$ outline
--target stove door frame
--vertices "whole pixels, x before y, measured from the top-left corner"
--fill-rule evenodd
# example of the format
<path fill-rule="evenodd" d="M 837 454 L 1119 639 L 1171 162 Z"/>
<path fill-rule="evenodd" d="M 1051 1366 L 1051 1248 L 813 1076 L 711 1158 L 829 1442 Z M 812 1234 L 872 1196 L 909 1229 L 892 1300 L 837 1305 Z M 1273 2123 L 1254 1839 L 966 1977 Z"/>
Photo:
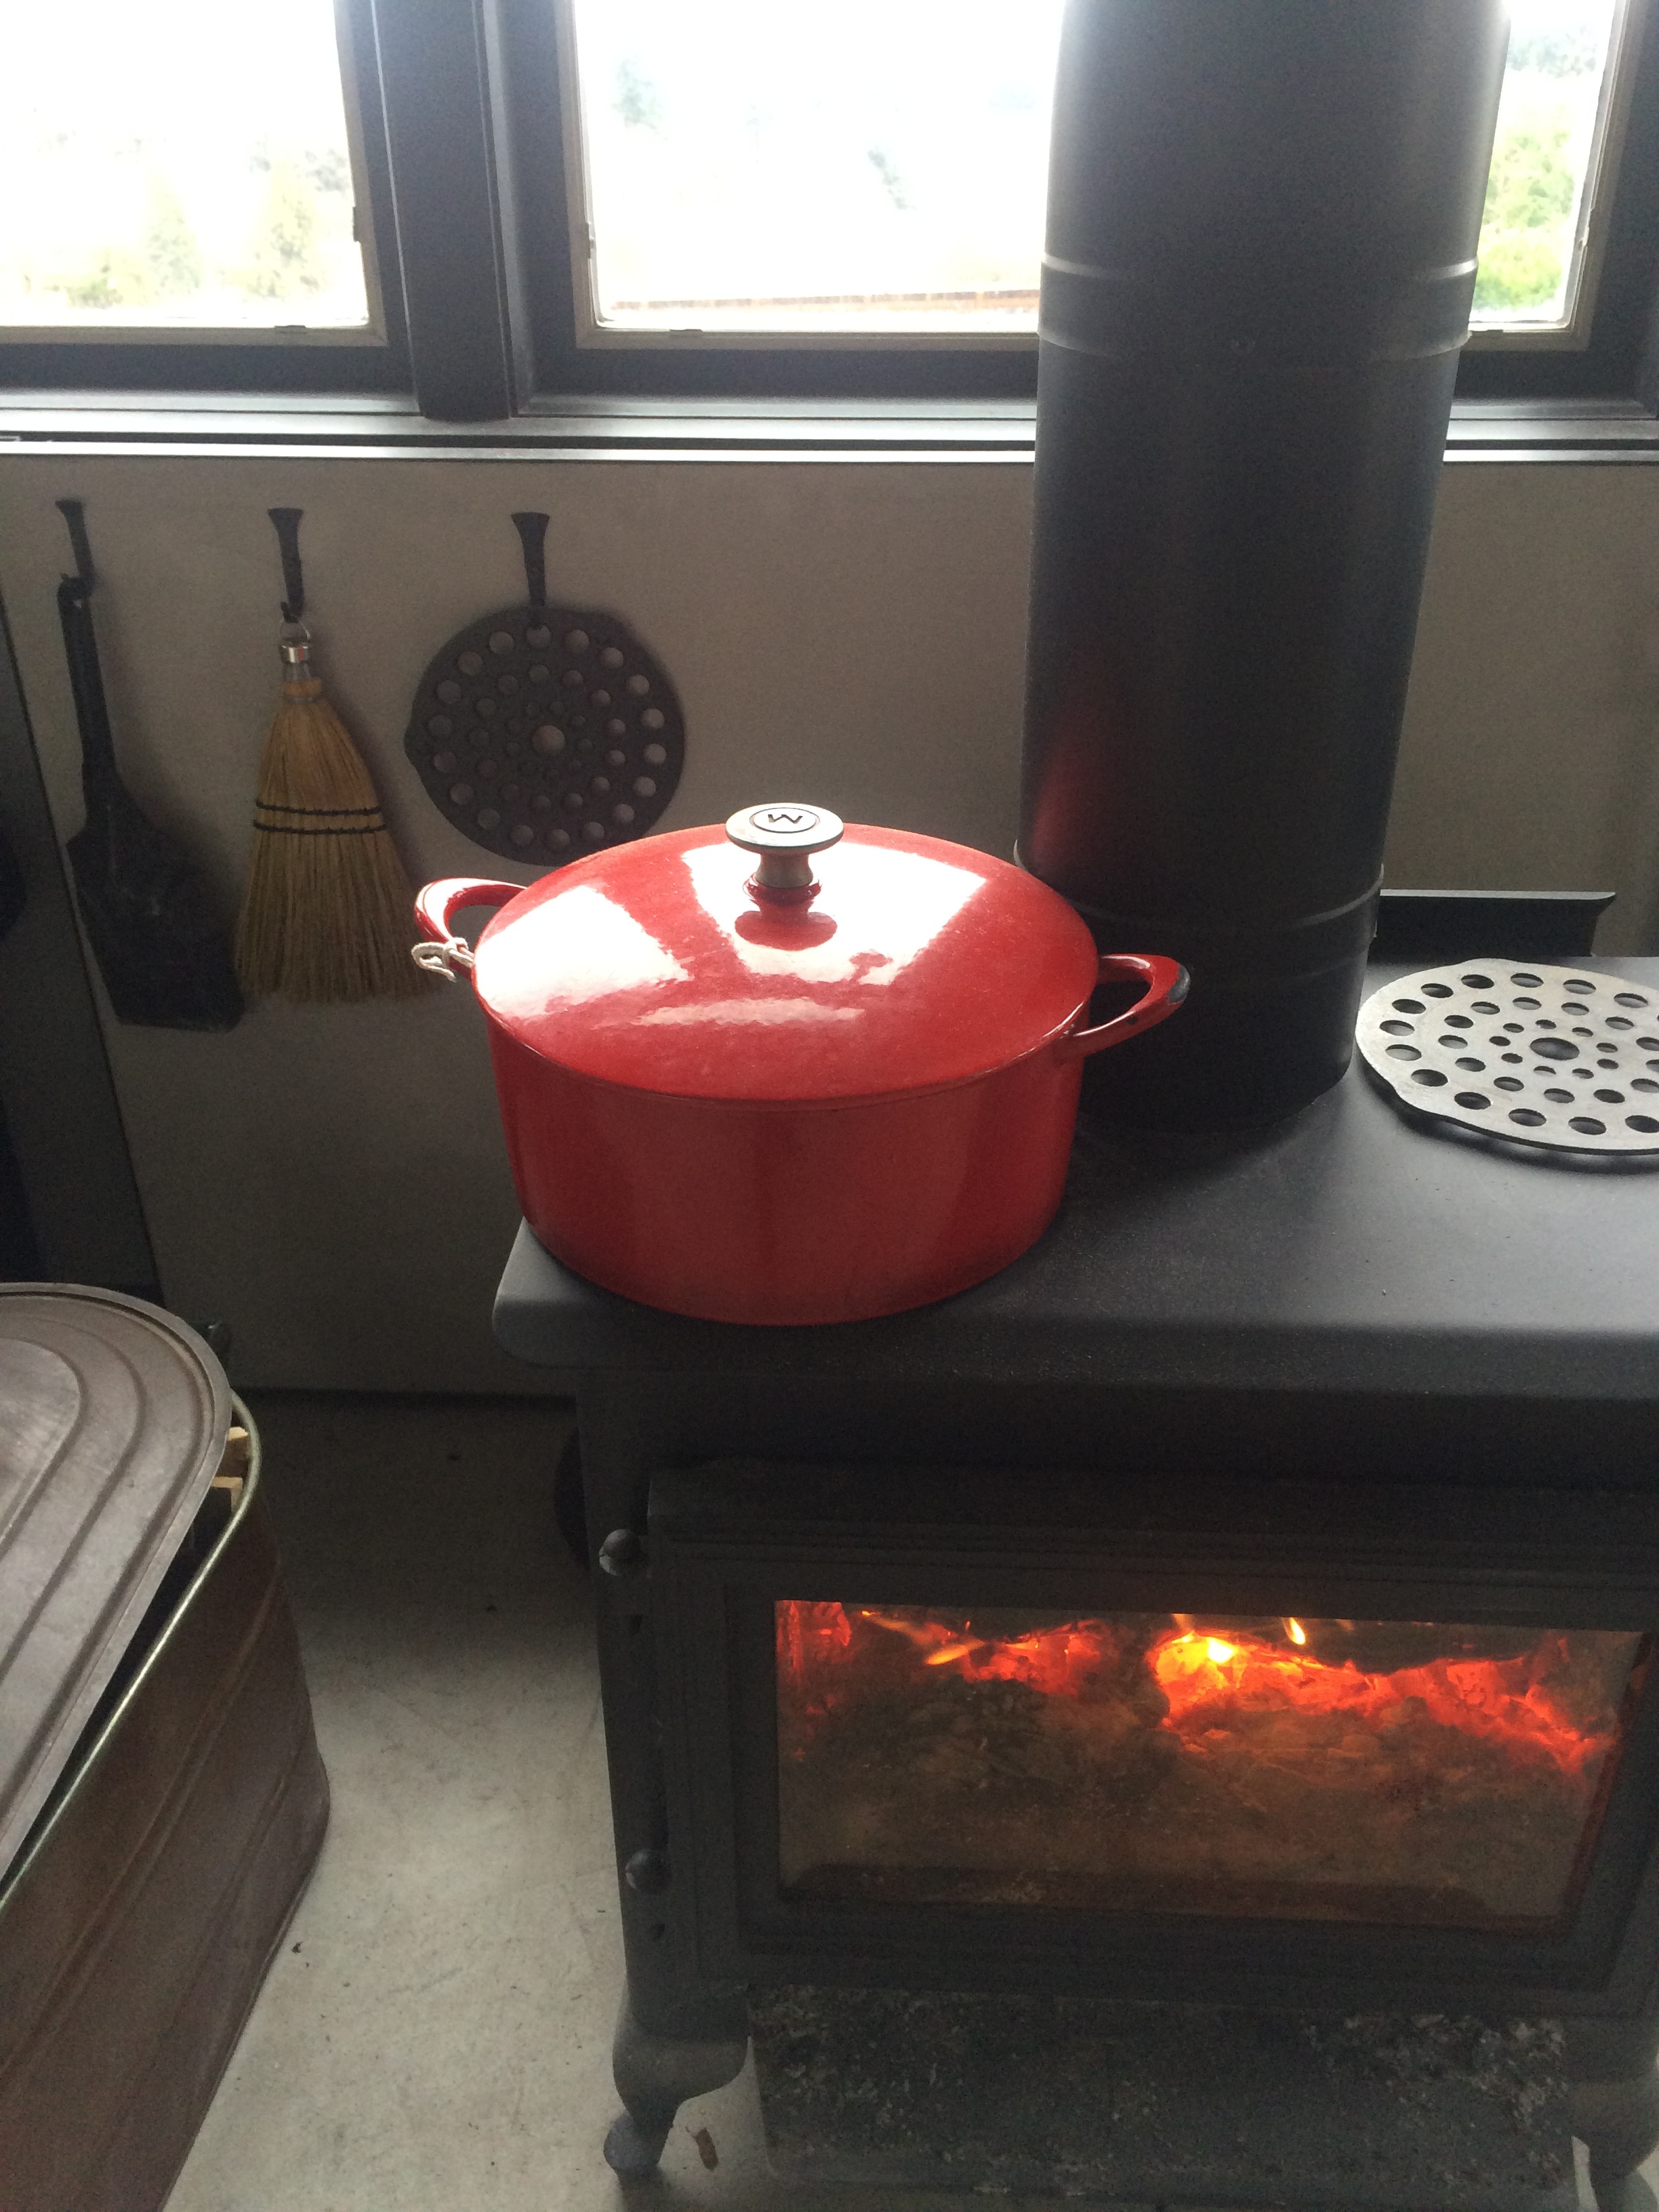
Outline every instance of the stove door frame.
<path fill-rule="evenodd" d="M 788 1598 L 968 1608 L 978 1605 L 1494 1623 L 1659 1632 L 1659 1509 L 1639 1497 L 1291 1482 L 1235 1484 L 945 1470 L 855 1470 L 726 1462 L 653 1481 L 648 1542 L 673 1890 L 702 1980 L 722 1986 L 805 1984 L 1036 1991 L 1318 2009 L 1323 2006 L 1632 2018 L 1651 2009 L 1659 1959 L 1659 1822 L 1645 1808 L 1659 1804 L 1659 1664 L 1649 1664 L 1577 1907 L 1565 1934 L 1535 1936 L 1443 1927 L 1015 1907 L 793 1902 L 779 1896 L 774 1601 Z M 1578 1532 L 1569 1549 L 1562 1534 L 1569 1506 Z"/>

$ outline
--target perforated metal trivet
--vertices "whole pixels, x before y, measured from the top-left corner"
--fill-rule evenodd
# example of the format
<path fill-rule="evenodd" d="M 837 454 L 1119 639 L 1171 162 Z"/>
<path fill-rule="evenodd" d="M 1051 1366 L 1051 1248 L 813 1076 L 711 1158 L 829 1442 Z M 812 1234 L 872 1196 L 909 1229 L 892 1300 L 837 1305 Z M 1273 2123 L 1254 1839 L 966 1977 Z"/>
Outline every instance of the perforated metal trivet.
<path fill-rule="evenodd" d="M 1504 1140 L 1560 1152 L 1652 1158 L 1659 1165 L 1659 993 L 1633 988 L 1622 979 L 1577 969 L 1474 961 L 1420 971 L 1377 991 L 1361 1008 L 1356 1038 L 1368 1066 L 1401 1104 L 1419 1114 Z"/>
<path fill-rule="evenodd" d="M 653 827 L 674 794 L 684 761 L 685 732 L 681 707 L 665 669 L 624 623 L 613 615 L 547 603 L 542 549 L 547 516 L 526 512 L 513 516 L 524 544 L 529 604 L 484 616 L 448 641 L 420 678 L 404 747 L 434 804 L 471 841 L 512 860 L 546 867 L 588 851 L 640 837 Z"/>

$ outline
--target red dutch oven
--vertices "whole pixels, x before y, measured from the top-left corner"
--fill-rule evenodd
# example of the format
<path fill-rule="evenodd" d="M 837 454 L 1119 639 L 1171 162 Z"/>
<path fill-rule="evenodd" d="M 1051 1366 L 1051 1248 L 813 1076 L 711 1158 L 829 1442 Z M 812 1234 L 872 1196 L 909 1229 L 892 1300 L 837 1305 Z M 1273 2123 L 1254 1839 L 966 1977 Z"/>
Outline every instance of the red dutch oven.
<path fill-rule="evenodd" d="M 468 966 L 485 1011 L 510 1163 L 526 1219 L 548 1250 L 596 1285 L 672 1312 L 741 1324 L 823 1323 L 883 1316 L 945 1297 L 987 1278 L 1031 1245 L 1061 1197 L 1085 1055 L 1131 1039 L 1176 1010 L 1188 978 L 1170 958 L 1097 952 L 1086 927 L 1060 896 L 1013 866 L 931 837 L 842 823 L 824 809 L 788 805 L 747 809 L 726 824 L 657 836 L 572 863 L 529 887 L 458 878 L 428 884 L 416 900 L 420 963 L 447 974 Z M 1132 1009 L 1097 1026 L 1085 1025 L 1096 983 L 1123 978 L 1146 987 Z M 500 906 L 472 952 L 453 934 L 452 916 L 471 906 Z"/>

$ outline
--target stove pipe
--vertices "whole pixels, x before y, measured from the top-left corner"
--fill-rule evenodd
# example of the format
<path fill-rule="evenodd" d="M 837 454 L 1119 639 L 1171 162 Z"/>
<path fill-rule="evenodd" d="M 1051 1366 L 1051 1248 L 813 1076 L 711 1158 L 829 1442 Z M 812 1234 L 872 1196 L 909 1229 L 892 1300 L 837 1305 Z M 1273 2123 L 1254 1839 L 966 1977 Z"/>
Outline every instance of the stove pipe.
<path fill-rule="evenodd" d="M 1195 1129 L 1262 1122 L 1294 1111 L 1337 1080 L 1346 1066 L 1375 911 L 1395 760 L 1458 352 L 1468 333 L 1479 231 L 1508 33 L 1504 0 L 1070 0 L 1060 58 L 1042 297 L 1034 562 L 1020 857 L 1081 910 L 1103 949 L 1173 953 L 1194 975 L 1188 1007 L 1133 1048 L 1092 1060 L 1091 1103 L 1131 1125 Z"/>

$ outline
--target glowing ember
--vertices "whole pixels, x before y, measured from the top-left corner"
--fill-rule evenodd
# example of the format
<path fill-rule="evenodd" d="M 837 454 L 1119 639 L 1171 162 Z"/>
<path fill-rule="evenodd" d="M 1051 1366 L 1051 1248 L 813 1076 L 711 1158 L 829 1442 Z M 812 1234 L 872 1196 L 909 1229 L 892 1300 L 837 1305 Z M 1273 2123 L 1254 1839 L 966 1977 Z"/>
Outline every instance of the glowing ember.
<path fill-rule="evenodd" d="M 1249 1638 L 1234 1644 L 1177 1632 L 1154 1644 L 1149 1659 L 1170 1704 L 1169 1725 L 1184 1736 L 1198 1736 L 1237 1711 L 1284 1711 L 1314 1715 L 1345 1714 L 1375 1732 L 1421 1717 L 1465 1733 L 1499 1741 L 1515 1753 L 1547 1756 L 1570 1775 L 1605 1753 L 1610 1739 L 1601 1732 L 1585 1733 L 1554 1706 L 1535 1679 L 1537 1655 L 1510 1660 L 1441 1660 L 1382 1674 L 1364 1674 L 1351 1661 L 1336 1666 Z"/>
<path fill-rule="evenodd" d="M 950 1624 L 866 1607 L 847 1610 L 837 1605 L 788 1605 L 781 1610 L 813 1615 L 817 1632 L 835 1650 L 848 1650 L 854 1641 L 854 1624 L 867 1625 L 901 1638 L 920 1652 L 928 1668 L 949 1668 L 969 1681 L 1018 1680 L 1049 1695 L 1077 1695 L 1080 1684 L 1119 1650 L 1119 1640 L 1105 1621 L 1083 1621 L 1017 1636 L 973 1636 L 971 1620 Z"/>
<path fill-rule="evenodd" d="M 1316 1656 L 1301 1620 L 1283 1618 L 1284 1645 L 1248 1632 L 1219 1637 L 1193 1626 L 1191 1615 L 1175 1614 L 1173 1629 L 1151 1643 L 1143 1659 L 1168 1703 L 1161 1729 L 1194 1746 L 1211 1731 L 1258 1716 L 1346 1717 L 1370 1734 L 1425 1721 L 1500 1744 L 1516 1757 L 1548 1759 L 1565 1774 L 1576 1775 L 1606 1754 L 1613 1740 L 1608 1725 L 1582 1727 L 1548 1694 L 1547 1677 L 1565 1664 L 1563 1637 L 1540 1631 L 1534 1648 L 1517 1658 L 1443 1657 L 1386 1672 L 1364 1672 L 1352 1661 Z M 970 1682 L 1017 1681 L 1051 1697 L 1079 1698 L 1103 1667 L 1117 1662 L 1126 1648 L 1122 1632 L 1103 1619 L 1080 1620 L 1017 1634 L 975 1635 L 972 1619 L 940 1621 L 914 1612 L 790 1601 L 778 1606 L 780 1661 L 802 1686 L 812 1676 L 808 1711 L 834 1709 L 833 1662 L 869 1647 L 871 1629 L 898 1640 L 932 1669 L 948 1670 Z M 1352 1634 L 1357 1624 L 1345 1621 L 1323 1625 Z"/>
<path fill-rule="evenodd" d="M 995 1609 L 972 1613 L 786 1600 L 776 1604 L 780 1878 L 787 1894 L 1218 1913 L 1507 1929 L 1561 1926 L 1584 1871 L 1648 1640 L 1633 1632 L 1262 1616 L 1212 1620 L 1173 1613 L 1081 1617 Z"/>

